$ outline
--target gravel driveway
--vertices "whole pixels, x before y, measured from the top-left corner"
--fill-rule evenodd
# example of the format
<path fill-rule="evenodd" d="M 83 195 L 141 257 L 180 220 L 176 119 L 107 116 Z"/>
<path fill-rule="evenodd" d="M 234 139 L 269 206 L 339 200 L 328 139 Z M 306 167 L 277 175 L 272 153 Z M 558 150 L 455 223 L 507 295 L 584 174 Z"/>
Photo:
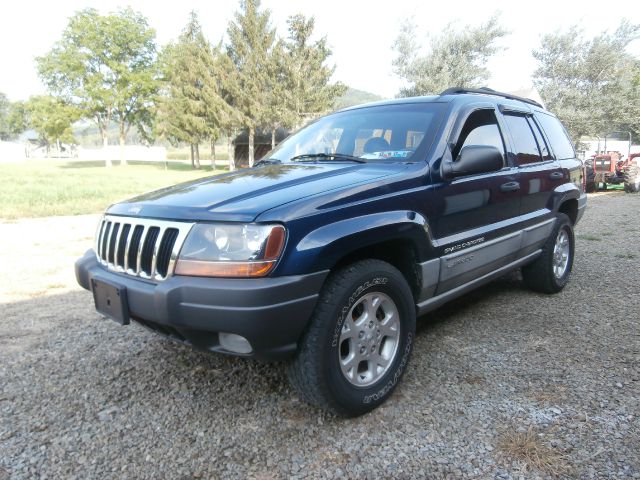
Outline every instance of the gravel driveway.
<path fill-rule="evenodd" d="M 525 477 L 640 478 L 640 302 L 638 273 L 640 261 L 640 196 L 609 193 L 591 196 L 585 217 L 577 230 L 577 251 L 572 281 L 562 293 L 551 297 L 528 292 L 515 274 L 495 282 L 421 319 L 411 366 L 392 399 L 376 411 L 356 419 L 335 418 L 298 401 L 287 384 L 281 364 L 266 364 L 201 353 L 163 339 L 137 326 L 122 327 L 95 314 L 91 295 L 75 286 L 71 262 L 91 245 L 96 216 L 30 220 L 0 224 L 0 439 L 0 480 L 11 478 L 262 478 L 348 477 L 357 478 Z"/>

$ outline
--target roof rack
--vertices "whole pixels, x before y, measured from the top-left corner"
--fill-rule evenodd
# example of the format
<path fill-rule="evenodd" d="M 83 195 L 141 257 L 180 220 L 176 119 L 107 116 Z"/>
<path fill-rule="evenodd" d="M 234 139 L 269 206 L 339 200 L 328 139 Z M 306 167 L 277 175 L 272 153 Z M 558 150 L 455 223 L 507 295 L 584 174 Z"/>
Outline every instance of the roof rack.
<path fill-rule="evenodd" d="M 529 104 L 542 108 L 545 108 L 540 103 L 531 99 L 497 91 L 487 87 L 475 88 L 452 87 L 444 91 L 439 95 L 471 94 L 478 94 L 498 96 L 508 99 L 520 101 Z"/>

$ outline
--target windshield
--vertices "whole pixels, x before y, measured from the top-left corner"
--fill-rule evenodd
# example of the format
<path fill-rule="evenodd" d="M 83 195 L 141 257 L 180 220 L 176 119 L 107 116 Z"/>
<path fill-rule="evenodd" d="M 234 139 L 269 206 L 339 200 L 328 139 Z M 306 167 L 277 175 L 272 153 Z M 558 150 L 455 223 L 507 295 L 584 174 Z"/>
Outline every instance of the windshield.
<path fill-rule="evenodd" d="M 285 161 L 350 160 L 348 159 L 394 161 L 421 161 L 432 141 L 444 107 L 442 103 L 425 103 L 401 104 L 367 107 L 335 113 L 319 119 L 289 137 L 270 153 L 267 159 Z"/>

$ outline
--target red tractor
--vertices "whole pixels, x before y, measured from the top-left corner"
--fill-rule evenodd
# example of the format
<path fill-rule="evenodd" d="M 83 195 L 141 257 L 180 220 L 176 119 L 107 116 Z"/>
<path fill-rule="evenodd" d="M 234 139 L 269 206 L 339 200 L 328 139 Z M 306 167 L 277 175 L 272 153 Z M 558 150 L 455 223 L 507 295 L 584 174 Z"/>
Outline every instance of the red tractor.
<path fill-rule="evenodd" d="M 608 152 L 606 153 L 596 154 L 592 158 L 585 161 L 586 177 L 586 189 L 588 193 L 596 191 L 599 188 L 606 190 L 608 184 L 619 184 L 624 183 L 624 189 L 628 192 L 636 192 L 640 191 L 640 175 L 639 171 L 640 153 L 631 154 L 626 160 L 622 160 L 622 155 L 618 152 Z"/>

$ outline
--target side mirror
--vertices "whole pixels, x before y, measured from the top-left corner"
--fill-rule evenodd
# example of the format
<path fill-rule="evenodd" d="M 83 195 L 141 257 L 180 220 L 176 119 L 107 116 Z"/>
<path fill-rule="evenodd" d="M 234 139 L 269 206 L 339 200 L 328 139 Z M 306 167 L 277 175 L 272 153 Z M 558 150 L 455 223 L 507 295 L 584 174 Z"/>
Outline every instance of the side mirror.
<path fill-rule="evenodd" d="M 462 148 L 455 162 L 447 162 L 442 164 L 442 175 L 444 179 L 449 179 L 461 176 L 490 172 L 499 170 L 503 168 L 504 164 L 503 154 L 495 147 L 486 145 L 469 145 Z"/>

